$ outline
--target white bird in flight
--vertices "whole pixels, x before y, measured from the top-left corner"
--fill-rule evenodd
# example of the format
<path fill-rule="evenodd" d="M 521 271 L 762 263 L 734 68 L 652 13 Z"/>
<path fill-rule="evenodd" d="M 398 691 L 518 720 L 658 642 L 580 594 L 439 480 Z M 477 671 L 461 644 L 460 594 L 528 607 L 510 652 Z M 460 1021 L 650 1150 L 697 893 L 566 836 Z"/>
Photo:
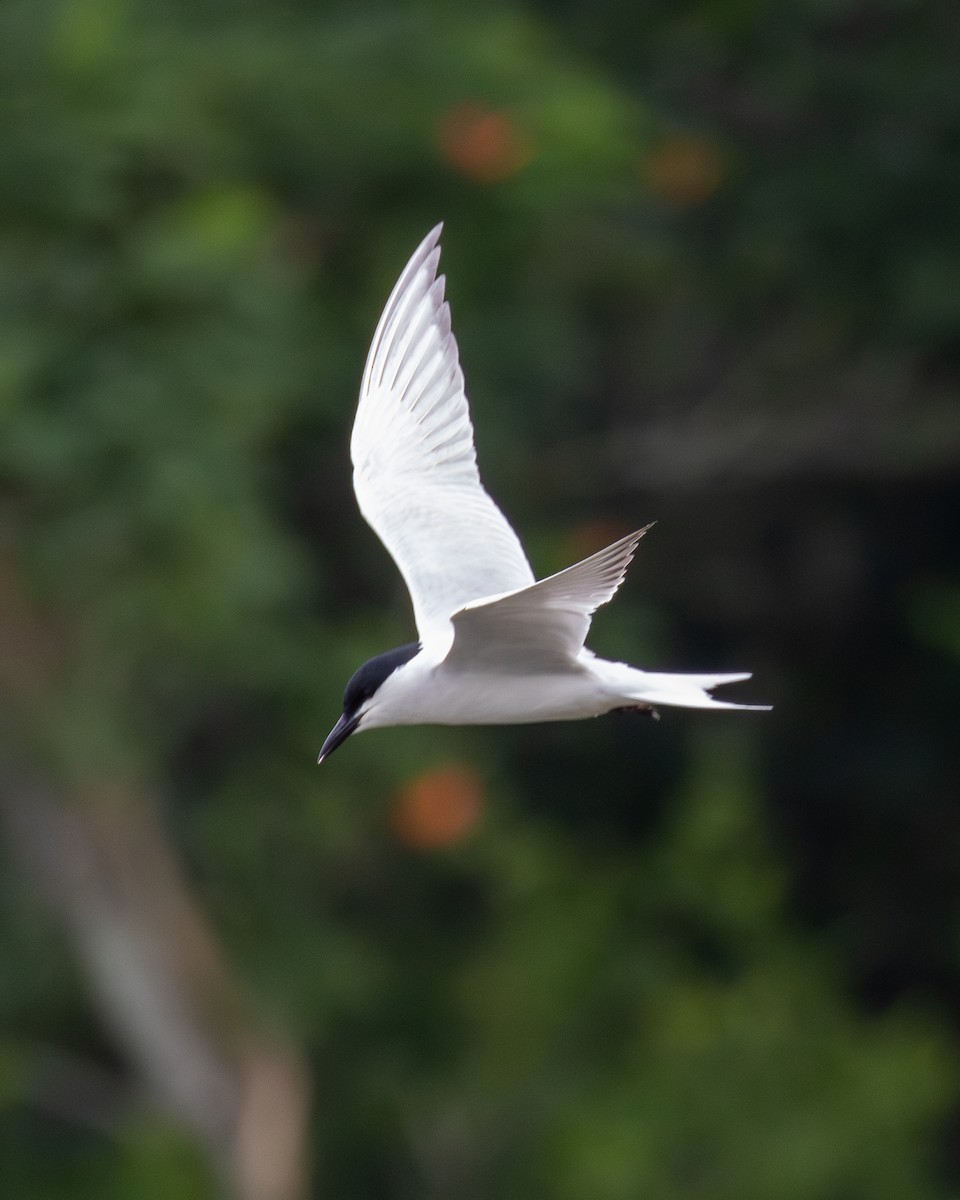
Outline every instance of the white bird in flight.
<path fill-rule="evenodd" d="M 507 724 L 580 719 L 625 709 L 656 715 L 654 705 L 706 708 L 766 708 L 716 700 L 708 692 L 716 686 L 750 679 L 750 673 L 704 674 L 653 673 L 596 657 L 584 644 L 595 609 L 611 600 L 623 579 L 645 527 L 559 573 L 536 582 L 519 539 L 480 481 L 468 404 L 442 276 L 437 277 L 441 224 L 422 241 L 403 271 L 380 317 L 365 365 L 351 442 L 354 488 L 361 512 L 396 561 L 412 600 L 419 641 L 378 655 L 358 668 L 346 687 L 342 714 L 323 744 L 318 761 L 322 762 L 353 733 L 380 727 L 421 724 Z"/>

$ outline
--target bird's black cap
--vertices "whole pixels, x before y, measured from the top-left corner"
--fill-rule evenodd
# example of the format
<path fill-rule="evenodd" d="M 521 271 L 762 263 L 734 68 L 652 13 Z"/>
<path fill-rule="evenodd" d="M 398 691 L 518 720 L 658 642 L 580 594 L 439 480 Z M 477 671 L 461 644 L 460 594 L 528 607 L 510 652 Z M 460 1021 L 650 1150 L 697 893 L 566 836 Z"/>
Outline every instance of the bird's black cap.
<path fill-rule="evenodd" d="M 421 644 L 417 641 L 383 653 L 364 663 L 354 674 L 349 681 L 344 692 L 343 713 L 324 743 L 318 758 L 318 763 L 325 759 L 355 731 L 360 721 L 359 710 L 366 701 L 376 693 L 386 679 L 401 666 L 412 659 L 421 650 Z"/>

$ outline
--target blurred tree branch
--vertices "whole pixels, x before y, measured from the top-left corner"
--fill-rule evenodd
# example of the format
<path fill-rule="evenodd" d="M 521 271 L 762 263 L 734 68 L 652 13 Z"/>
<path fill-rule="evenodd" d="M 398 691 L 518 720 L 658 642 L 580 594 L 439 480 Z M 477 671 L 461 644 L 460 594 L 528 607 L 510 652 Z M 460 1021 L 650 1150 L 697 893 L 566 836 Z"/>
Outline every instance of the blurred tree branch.
<path fill-rule="evenodd" d="M 799 370 L 789 385 L 767 379 L 772 366 L 753 351 L 745 364 L 730 369 L 721 381 L 682 405 L 649 403 L 647 397 L 639 407 L 648 415 L 635 425 L 624 422 L 591 443 L 583 438 L 547 457 L 547 476 L 584 480 L 584 489 L 595 494 L 598 480 L 613 488 L 676 489 L 711 487 L 734 478 L 748 483 L 775 482 L 808 474 L 841 478 L 901 479 L 953 470 L 960 464 L 960 415 L 954 390 L 918 382 L 904 363 L 860 362 L 842 371 L 836 367 L 824 374 Z"/>
<path fill-rule="evenodd" d="M 233 1200 L 295 1200 L 305 1194 L 309 1089 L 305 1070 L 297 1051 L 253 1013 L 148 801 L 114 779 L 66 796 L 36 782 L 7 742 L 0 765 L 0 822 L 24 877 L 61 921 L 83 970 L 98 1014 L 138 1077 L 146 1093 L 190 1132 Z M 57 652 L 47 632 L 23 602 L 7 569 L 2 580 L 3 620 L 0 624 L 0 683 L 10 708 L 14 696 L 28 709 L 41 702 Z M 57 1108 L 51 1089 L 64 1072 L 45 1073 L 43 1089 L 45 1108 Z M 109 1108 L 122 1100 L 120 1089 L 113 1088 Z M 7 726 L 16 730 L 22 710 Z"/>

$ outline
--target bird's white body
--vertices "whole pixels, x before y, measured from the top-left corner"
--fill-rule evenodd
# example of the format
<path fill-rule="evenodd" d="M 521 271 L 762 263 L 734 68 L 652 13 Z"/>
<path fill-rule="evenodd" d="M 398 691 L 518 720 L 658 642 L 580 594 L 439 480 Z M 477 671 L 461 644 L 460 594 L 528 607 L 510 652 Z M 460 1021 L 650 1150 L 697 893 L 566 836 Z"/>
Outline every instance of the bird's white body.
<path fill-rule="evenodd" d="M 581 719 L 598 716 L 619 709 L 659 704 L 689 707 L 743 707 L 715 700 L 703 689 L 748 678 L 749 674 L 696 676 L 645 672 L 625 664 L 599 658 L 583 648 L 566 670 L 541 674 L 453 669 L 426 650 L 385 678 L 378 692 L 379 702 L 371 708 L 362 727 L 423 724 L 460 725 L 520 724 Z"/>
<path fill-rule="evenodd" d="M 601 671 L 591 670 L 586 661 L 566 672 L 548 675 L 496 674 L 480 669 L 456 671 L 434 661 L 425 652 L 398 669 L 382 683 L 380 701 L 370 712 L 365 727 L 400 724 L 484 725 L 582 719 L 600 714 L 627 703 L 601 679 Z M 594 659 L 593 664 L 615 666 Z"/>
<path fill-rule="evenodd" d="M 584 645 L 594 610 L 612 598 L 648 525 L 556 575 L 536 581 L 517 536 L 480 482 L 468 405 L 442 277 L 437 277 L 439 226 L 421 244 L 402 273 L 380 318 L 366 362 L 351 444 L 355 490 L 362 513 L 391 553 L 409 586 L 420 642 L 382 655 L 363 665 L 347 685 L 342 716 L 324 744 L 321 760 L 354 731 L 394 725 L 429 724 L 510 724 L 581 719 L 623 708 L 649 709 L 654 705 L 723 708 L 758 707 L 718 701 L 708 693 L 713 687 L 749 678 L 749 674 L 688 675 L 653 673 L 595 657 Z"/>

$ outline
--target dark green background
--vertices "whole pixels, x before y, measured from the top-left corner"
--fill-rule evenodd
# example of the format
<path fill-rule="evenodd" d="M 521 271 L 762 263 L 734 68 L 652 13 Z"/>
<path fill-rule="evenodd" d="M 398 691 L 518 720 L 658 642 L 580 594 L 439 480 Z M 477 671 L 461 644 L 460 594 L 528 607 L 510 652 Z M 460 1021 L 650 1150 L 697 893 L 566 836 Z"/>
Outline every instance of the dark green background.
<path fill-rule="evenodd" d="M 7 835 L 0 879 L 0 1193 L 21 1200 L 56 1198 L 293 1200 L 298 1184 L 262 1185 L 237 1161 L 248 1134 L 235 1100 L 250 1046 L 280 1047 L 275 1113 L 307 1087 L 305 1137 L 284 1118 L 300 1193 L 346 1200 L 427 1197 L 586 1200 L 940 1200 L 960 1194 L 957 1040 L 960 997 L 960 541 L 960 21 L 952 4 L 831 0 L 377 5 L 187 0 L 4 0 L 0 8 L 0 812 Z M 353 739 L 319 770 L 314 759 L 355 665 L 414 632 L 399 575 L 353 504 L 347 448 L 362 360 L 381 305 L 407 256 L 436 220 L 446 220 L 444 265 L 486 479 L 543 575 L 655 518 L 617 603 L 597 616 L 591 645 L 605 655 L 664 670 L 755 670 L 740 696 L 776 705 L 772 715 L 665 711 L 659 724 L 626 718 L 514 730 L 397 729 Z M 411 845 L 395 815 L 412 782 L 453 764 L 482 788 L 482 812 L 465 834 L 431 850 Z M 192 1073 L 209 1052 L 228 1082 L 201 1095 Z M 168 1017 L 199 1040 L 158 1047 Z"/>

